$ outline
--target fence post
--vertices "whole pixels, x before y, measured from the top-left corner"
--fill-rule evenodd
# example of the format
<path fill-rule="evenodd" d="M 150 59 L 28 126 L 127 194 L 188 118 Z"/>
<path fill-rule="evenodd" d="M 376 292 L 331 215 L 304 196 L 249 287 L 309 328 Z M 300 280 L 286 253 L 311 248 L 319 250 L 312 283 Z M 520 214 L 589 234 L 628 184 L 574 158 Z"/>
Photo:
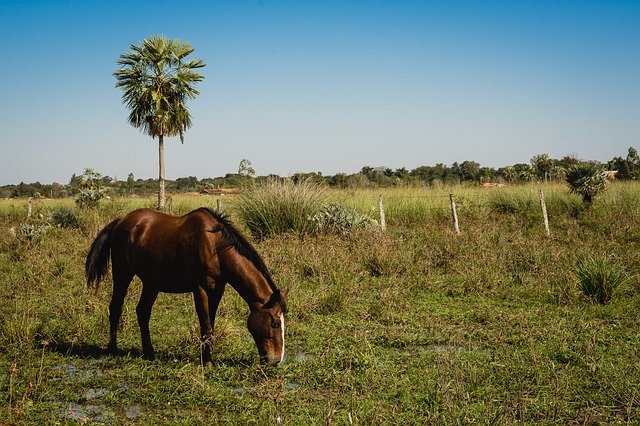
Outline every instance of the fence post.
<path fill-rule="evenodd" d="M 550 234 L 548 216 L 543 192 L 540 188 L 539 192 L 540 202 L 543 215 L 544 224 L 545 228 L 545 233 L 548 237 Z"/>
<path fill-rule="evenodd" d="M 216 201 L 216 211 L 218 212 L 222 212 L 221 202 L 220 198 L 217 198 Z"/>
<path fill-rule="evenodd" d="M 27 218 L 31 218 L 32 214 L 32 197 L 29 197 L 28 199 L 28 203 Z"/>
<path fill-rule="evenodd" d="M 383 197 L 381 193 L 379 196 L 379 202 L 380 222 L 380 227 L 382 231 L 386 231 L 386 224 L 384 208 L 383 201 Z"/>
<path fill-rule="evenodd" d="M 457 212 L 455 202 L 453 194 L 450 194 L 450 201 L 452 217 L 455 231 L 459 236 L 460 232 L 458 219 Z"/>

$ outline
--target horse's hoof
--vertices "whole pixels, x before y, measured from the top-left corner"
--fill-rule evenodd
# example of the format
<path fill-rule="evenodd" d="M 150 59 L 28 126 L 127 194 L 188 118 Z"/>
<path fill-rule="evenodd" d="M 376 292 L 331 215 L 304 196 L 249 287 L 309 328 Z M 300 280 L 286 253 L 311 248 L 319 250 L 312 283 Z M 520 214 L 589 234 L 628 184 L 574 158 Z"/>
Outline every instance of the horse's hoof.
<path fill-rule="evenodd" d="M 213 363 L 210 361 L 209 361 L 205 363 L 204 366 L 206 368 L 213 368 Z"/>

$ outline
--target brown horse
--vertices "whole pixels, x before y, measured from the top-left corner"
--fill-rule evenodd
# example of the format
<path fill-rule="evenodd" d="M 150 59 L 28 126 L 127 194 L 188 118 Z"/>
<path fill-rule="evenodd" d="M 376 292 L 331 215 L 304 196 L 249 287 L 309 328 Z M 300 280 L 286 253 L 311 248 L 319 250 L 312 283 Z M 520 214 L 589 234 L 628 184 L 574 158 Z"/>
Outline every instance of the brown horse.
<path fill-rule="evenodd" d="M 110 337 L 108 349 L 114 352 L 117 348 L 116 334 L 124 300 L 133 275 L 137 275 L 142 282 L 142 292 L 136 311 L 141 334 L 143 357 L 150 359 L 155 357 L 150 337 L 149 324 L 152 306 L 159 292 L 176 293 L 192 292 L 201 331 L 203 365 L 211 365 L 211 349 L 215 317 L 226 283 L 230 283 L 248 305 L 250 312 L 247 323 L 263 362 L 274 364 L 281 362 L 284 356 L 284 315 L 286 311 L 284 296 L 274 283 L 264 262 L 251 245 L 224 215 L 201 207 L 183 216 L 173 216 L 150 209 L 141 209 L 131 212 L 122 219 L 114 220 L 100 231 L 94 241 L 87 256 L 85 268 L 88 286 L 97 285 L 107 272 L 110 254 L 112 263 L 113 292 L 109 307 Z"/>

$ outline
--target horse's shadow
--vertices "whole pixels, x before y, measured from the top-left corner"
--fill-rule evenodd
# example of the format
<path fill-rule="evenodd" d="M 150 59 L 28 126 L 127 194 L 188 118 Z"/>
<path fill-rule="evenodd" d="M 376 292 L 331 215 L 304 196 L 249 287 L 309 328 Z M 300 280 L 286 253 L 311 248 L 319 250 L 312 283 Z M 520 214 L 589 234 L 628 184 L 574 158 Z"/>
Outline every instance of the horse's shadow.
<path fill-rule="evenodd" d="M 171 363 L 176 361 L 185 362 L 199 362 L 199 360 L 188 356 L 182 356 L 170 355 L 160 352 L 156 352 L 154 360 L 149 360 L 144 358 L 142 352 L 138 349 L 134 348 L 111 350 L 94 344 L 88 343 L 68 342 L 64 341 L 62 342 L 52 342 L 46 345 L 46 350 L 54 352 L 64 356 L 72 356 L 90 359 L 101 359 L 111 357 L 130 358 L 134 359 L 137 358 L 146 360 L 148 362 Z M 254 364 L 255 360 L 244 357 L 229 357 L 221 354 L 212 360 L 213 367 L 217 366 L 238 367 L 246 367 Z"/>
<path fill-rule="evenodd" d="M 61 342 L 52 342 L 46 345 L 46 349 L 49 351 L 55 352 L 65 356 L 75 356 L 84 358 L 97 359 L 113 356 L 119 356 L 123 357 L 127 356 L 134 357 L 138 356 L 141 357 L 140 351 L 133 349 L 123 350 L 125 349 L 119 349 L 116 351 L 109 350 L 103 347 L 93 344 L 88 343 L 68 342 L 65 341 Z"/>

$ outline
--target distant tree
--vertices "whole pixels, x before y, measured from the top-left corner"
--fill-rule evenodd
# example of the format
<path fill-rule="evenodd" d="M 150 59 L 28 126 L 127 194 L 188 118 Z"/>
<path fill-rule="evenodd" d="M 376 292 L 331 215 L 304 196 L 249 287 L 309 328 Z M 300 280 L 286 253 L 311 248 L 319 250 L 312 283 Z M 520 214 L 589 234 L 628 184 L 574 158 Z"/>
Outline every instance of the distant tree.
<path fill-rule="evenodd" d="M 292 174 L 291 179 L 295 184 L 303 183 L 307 181 L 311 181 L 315 184 L 321 185 L 324 184 L 325 180 L 323 177 L 321 172 L 313 173 L 315 172 L 305 173 L 299 173 Z"/>
<path fill-rule="evenodd" d="M 126 186 L 128 191 L 131 194 L 133 192 L 135 184 L 134 174 L 133 173 L 129 173 L 127 180 Z"/>
<path fill-rule="evenodd" d="M 566 174 L 566 181 L 569 186 L 569 192 L 579 194 L 585 203 L 591 205 L 596 196 L 606 189 L 606 174 L 602 166 L 596 163 L 590 163 L 586 162 L 575 165 L 569 167 Z"/>
<path fill-rule="evenodd" d="M 500 170 L 500 174 L 506 182 L 515 182 L 518 178 L 518 174 L 516 170 L 513 166 L 506 166 Z"/>
<path fill-rule="evenodd" d="M 549 175 L 554 164 L 554 160 L 548 154 L 544 153 L 545 154 L 539 154 L 535 156 L 531 159 L 531 163 L 537 176 L 542 179 L 546 183 L 549 179 Z"/>
<path fill-rule="evenodd" d="M 567 169 L 559 164 L 555 164 L 551 169 L 549 173 L 549 177 L 551 180 L 558 181 L 564 181 L 566 177 L 566 175 Z"/>
<path fill-rule="evenodd" d="M 626 158 L 618 157 L 613 158 L 607 165 L 609 170 L 617 171 L 616 177 L 619 179 L 640 179 L 640 157 L 637 151 L 634 147 L 629 147 Z"/>
<path fill-rule="evenodd" d="M 628 152 L 626 160 L 629 165 L 630 170 L 631 168 L 630 177 L 632 179 L 636 179 L 640 178 L 640 157 L 637 151 L 634 147 L 629 147 Z"/>
<path fill-rule="evenodd" d="M 566 170 L 571 166 L 580 164 L 581 162 L 579 159 L 572 155 L 567 155 L 556 161 L 556 165 L 563 167 Z"/>
<path fill-rule="evenodd" d="M 347 187 L 347 175 L 344 173 L 338 173 L 334 175 L 326 178 L 326 182 L 331 186 L 334 187 L 343 188 Z"/>
<path fill-rule="evenodd" d="M 153 138 L 158 137 L 159 157 L 158 200 L 157 208 L 161 211 L 164 207 L 165 181 L 164 150 L 164 137 L 180 136 L 180 140 L 184 143 L 184 133 L 192 124 L 190 114 L 185 104 L 187 98 L 194 99 L 199 93 L 194 86 L 204 78 L 196 70 L 205 66 L 204 62 L 198 59 L 185 60 L 194 50 L 193 46 L 179 40 L 162 37 L 145 38 L 141 45 L 132 44 L 129 52 L 122 54 L 117 62 L 121 67 L 113 73 L 117 80 L 116 87 L 123 89 L 123 101 L 130 110 L 129 123 L 135 127 L 139 128 Z"/>
<path fill-rule="evenodd" d="M 176 179 L 174 183 L 177 190 L 182 191 L 197 190 L 198 180 L 195 176 L 190 176 L 188 177 L 184 177 Z"/>
<path fill-rule="evenodd" d="M 238 170 L 238 174 L 240 175 L 247 176 L 252 178 L 255 177 L 255 171 L 250 160 L 248 159 L 242 159 L 239 164 Z"/>
<path fill-rule="evenodd" d="M 400 168 L 398 168 L 394 171 L 393 175 L 402 180 L 407 179 L 407 178 L 409 175 L 409 174 L 408 170 L 404 167 Z"/>
<path fill-rule="evenodd" d="M 478 181 L 480 172 L 480 164 L 474 161 L 469 161 L 467 160 L 462 162 L 459 166 L 460 177 L 462 181 L 470 182 L 473 181 Z"/>

